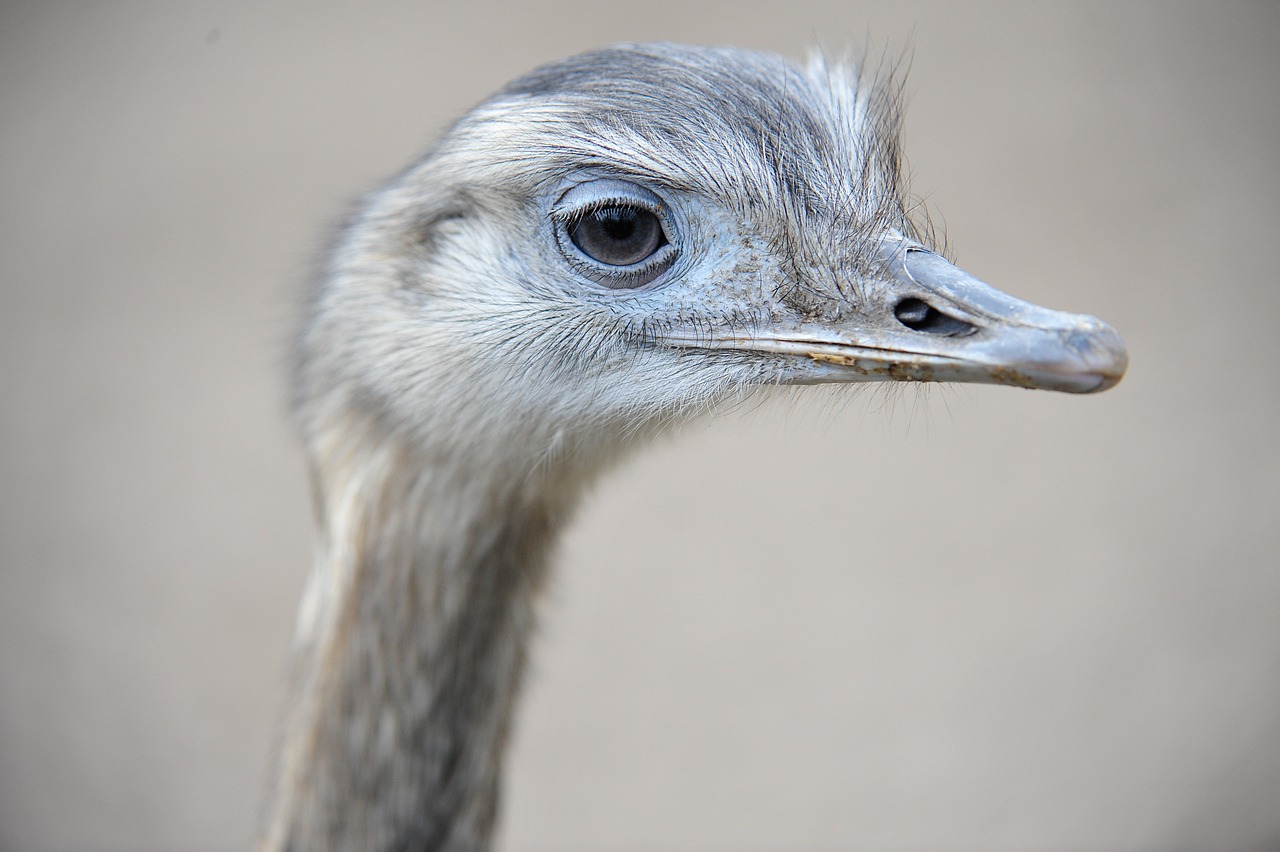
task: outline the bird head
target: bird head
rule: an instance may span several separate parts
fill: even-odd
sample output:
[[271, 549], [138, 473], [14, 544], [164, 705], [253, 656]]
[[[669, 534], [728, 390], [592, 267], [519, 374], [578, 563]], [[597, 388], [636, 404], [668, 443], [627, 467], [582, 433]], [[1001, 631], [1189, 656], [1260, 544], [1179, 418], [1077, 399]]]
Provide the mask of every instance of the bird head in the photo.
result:
[[895, 380], [993, 383], [1080, 393], [1104, 390], [1119, 381], [1128, 362], [1123, 343], [1110, 327], [1094, 318], [1042, 309], [993, 289], [943, 259], [913, 215], [902, 177], [899, 85], [890, 74], [818, 59], [801, 68], [781, 58], [736, 50], [636, 44], [589, 53], [533, 71], [463, 117], [417, 162], [372, 197], [340, 243], [302, 339], [308, 362], [325, 375], [309, 384], [345, 387], [347, 396], [426, 436], [531, 435], [547, 443], [592, 430], [622, 432], [646, 423], [665, 422], [753, 388], [774, 385]]

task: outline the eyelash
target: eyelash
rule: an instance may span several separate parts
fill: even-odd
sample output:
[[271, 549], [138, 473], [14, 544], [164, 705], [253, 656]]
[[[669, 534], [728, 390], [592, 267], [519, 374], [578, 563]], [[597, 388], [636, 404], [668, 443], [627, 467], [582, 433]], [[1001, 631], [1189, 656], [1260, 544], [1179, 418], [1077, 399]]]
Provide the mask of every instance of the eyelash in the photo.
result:
[[635, 207], [651, 213], [657, 217], [667, 231], [667, 220], [661, 207], [649, 203], [645, 200], [622, 196], [606, 196], [569, 208], [556, 208], [551, 211], [551, 216], [560, 224], [565, 227], [573, 226], [586, 217], [603, 209], [611, 207]]

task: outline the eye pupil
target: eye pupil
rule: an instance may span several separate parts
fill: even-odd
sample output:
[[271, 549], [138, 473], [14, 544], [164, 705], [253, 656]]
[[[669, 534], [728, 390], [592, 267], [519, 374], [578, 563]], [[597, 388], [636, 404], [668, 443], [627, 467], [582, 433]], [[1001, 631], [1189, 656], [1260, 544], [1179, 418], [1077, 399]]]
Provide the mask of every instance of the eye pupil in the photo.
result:
[[587, 213], [569, 228], [569, 235], [574, 245], [585, 254], [601, 263], [617, 266], [631, 265], [646, 259], [667, 242], [659, 218], [652, 212], [639, 207], [624, 205], [609, 205]]

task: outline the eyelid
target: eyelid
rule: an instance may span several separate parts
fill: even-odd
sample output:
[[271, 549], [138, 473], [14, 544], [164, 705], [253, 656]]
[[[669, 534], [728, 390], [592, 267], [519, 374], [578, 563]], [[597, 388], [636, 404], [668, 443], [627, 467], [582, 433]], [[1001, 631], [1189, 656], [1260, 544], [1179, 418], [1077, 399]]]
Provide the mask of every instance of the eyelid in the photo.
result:
[[645, 200], [638, 199], [631, 197], [615, 197], [610, 196], [594, 199], [580, 205], [570, 206], [566, 205], [554, 207], [549, 214], [557, 221], [564, 224], [572, 224], [600, 210], [612, 207], [633, 207], [642, 209], [653, 214], [665, 223], [664, 211], [661, 207], [652, 205]]
[[570, 188], [555, 202], [550, 211], [551, 216], [561, 222], [568, 222], [605, 207], [614, 206], [634, 206], [647, 210], [665, 221], [666, 207], [660, 197], [639, 185], [620, 179], [604, 178], [575, 185]]

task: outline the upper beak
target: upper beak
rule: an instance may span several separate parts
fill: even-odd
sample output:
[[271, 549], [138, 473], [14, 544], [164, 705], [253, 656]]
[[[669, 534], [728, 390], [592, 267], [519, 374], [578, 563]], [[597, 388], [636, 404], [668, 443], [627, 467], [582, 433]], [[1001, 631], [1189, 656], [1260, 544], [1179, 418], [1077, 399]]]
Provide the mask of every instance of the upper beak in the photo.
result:
[[906, 242], [892, 241], [885, 244], [885, 273], [863, 287], [864, 301], [854, 318], [836, 322], [803, 321], [787, 327], [759, 329], [753, 334], [701, 341], [701, 345], [803, 356], [811, 360], [811, 366], [797, 377], [800, 382], [888, 380], [989, 383], [1079, 393], [1101, 392], [1117, 384], [1123, 376], [1129, 359], [1123, 341], [1112, 327], [1094, 317], [1048, 310], [1017, 299], [992, 288], [932, 252]]

